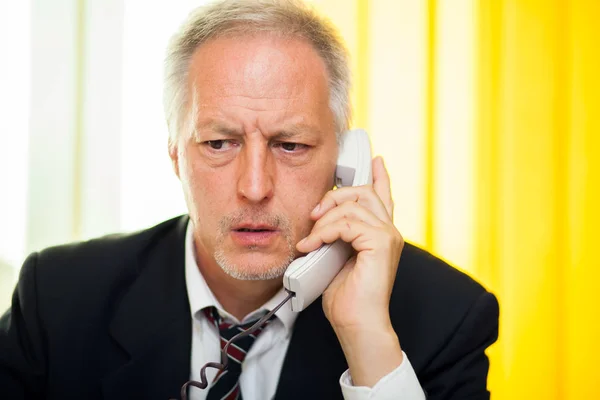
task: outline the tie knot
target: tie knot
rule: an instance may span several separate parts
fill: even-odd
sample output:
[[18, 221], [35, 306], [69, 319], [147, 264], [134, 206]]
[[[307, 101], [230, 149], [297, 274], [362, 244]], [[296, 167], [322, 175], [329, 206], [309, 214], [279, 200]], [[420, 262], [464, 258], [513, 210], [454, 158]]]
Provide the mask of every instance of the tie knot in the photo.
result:
[[[269, 311], [265, 311], [255, 319], [241, 324], [232, 324], [223, 320], [215, 307], [208, 307], [203, 309], [204, 314], [210, 322], [216, 326], [219, 331], [221, 348], [223, 349], [226, 343], [239, 333], [248, 329]], [[260, 327], [252, 333], [246, 336], [236, 339], [236, 341], [230, 344], [227, 351], [229, 358], [241, 364], [250, 348], [258, 336], [264, 329], [275, 317], [275, 314]]]

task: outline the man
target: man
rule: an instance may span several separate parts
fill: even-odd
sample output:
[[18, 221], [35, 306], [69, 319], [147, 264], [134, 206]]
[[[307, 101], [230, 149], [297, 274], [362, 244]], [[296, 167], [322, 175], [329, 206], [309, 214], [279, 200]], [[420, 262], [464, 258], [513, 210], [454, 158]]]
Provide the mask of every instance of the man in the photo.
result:
[[165, 399], [178, 396], [180, 387], [189, 379], [199, 380], [202, 365], [220, 360], [220, 347], [239, 324], [254, 320], [283, 301], [282, 275], [292, 259], [338, 239], [351, 243], [355, 253], [319, 300], [298, 315], [284, 305], [246, 349], [240, 344], [224, 372], [206, 369], [209, 389], [191, 388], [189, 394], [194, 399], [336, 399], [424, 399], [426, 391], [430, 399], [486, 399], [487, 360], [484, 351], [497, 337], [498, 306], [495, 298], [474, 281], [421, 250], [405, 243], [392, 222], [393, 207], [388, 174], [381, 158], [373, 160], [373, 185], [332, 190], [339, 141], [349, 123], [349, 77], [346, 51], [331, 26], [298, 2], [273, 1], [224, 1], [194, 12], [170, 45], [166, 62], [165, 109], [170, 131], [169, 150], [174, 170], [181, 182], [189, 214], [136, 234], [110, 237], [49, 249], [32, 255], [25, 261], [11, 308], [0, 322], [0, 388], [5, 398]]

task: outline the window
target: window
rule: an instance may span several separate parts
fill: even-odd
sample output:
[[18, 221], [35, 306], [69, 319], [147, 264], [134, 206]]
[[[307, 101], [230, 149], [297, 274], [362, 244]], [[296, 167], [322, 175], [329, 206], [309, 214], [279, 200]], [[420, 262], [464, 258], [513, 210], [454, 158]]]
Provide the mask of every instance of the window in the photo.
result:
[[28, 169], [28, 143], [30, 88], [30, 1], [7, 1], [0, 3], [0, 52], [3, 56], [0, 65], [0, 134], [0, 310], [5, 309], [15, 281], [15, 268], [21, 263], [25, 248], [25, 239]]

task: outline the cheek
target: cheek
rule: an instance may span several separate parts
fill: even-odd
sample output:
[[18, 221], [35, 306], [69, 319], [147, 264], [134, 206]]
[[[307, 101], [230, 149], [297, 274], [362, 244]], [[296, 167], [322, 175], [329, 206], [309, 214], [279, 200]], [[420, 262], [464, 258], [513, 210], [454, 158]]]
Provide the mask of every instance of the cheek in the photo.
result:
[[198, 220], [205, 221], [203, 225], [221, 215], [225, 215], [218, 210], [226, 205], [226, 200], [231, 198], [230, 187], [230, 179], [222, 174], [217, 173], [213, 170], [207, 170], [206, 166], [200, 162], [196, 162], [191, 158], [186, 158], [185, 168], [181, 170], [181, 174], [180, 178], [184, 189], [188, 209], [196, 215]]
[[220, 210], [226, 209], [230, 199], [235, 198], [230, 185], [226, 182], [230, 182], [223, 176], [212, 173], [213, 174], [197, 175], [194, 178], [193, 193], [195, 205], [204, 210], [204, 213], [214, 217], [226, 214]]
[[[294, 224], [297, 235], [304, 237], [310, 232], [314, 223], [310, 216], [311, 211], [320, 201], [328, 190], [332, 189], [333, 178], [323, 173], [327, 168], [322, 168], [294, 174], [288, 174], [285, 180], [286, 184], [280, 186], [279, 197], [284, 204]], [[295, 178], [292, 180], [288, 179], [291, 175]]]

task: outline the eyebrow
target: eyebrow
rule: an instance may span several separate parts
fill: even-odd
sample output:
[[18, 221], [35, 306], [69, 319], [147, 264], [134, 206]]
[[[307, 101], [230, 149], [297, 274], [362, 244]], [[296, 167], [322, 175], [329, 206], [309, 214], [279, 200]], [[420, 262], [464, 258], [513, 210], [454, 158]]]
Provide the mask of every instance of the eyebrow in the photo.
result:
[[[295, 124], [291, 124], [282, 129], [278, 130], [276, 134], [272, 135], [269, 139], [282, 140], [287, 140], [302, 135], [303, 133], [316, 134], [319, 138], [322, 134], [320, 130], [314, 126], [302, 123], [297, 123]], [[209, 122], [197, 125], [197, 130], [208, 130], [228, 136], [244, 136], [244, 131], [224, 123], [217, 121], [209, 121]]]
[[229, 125], [227, 125], [221, 122], [215, 121], [211, 121], [204, 124], [199, 124], [197, 127], [198, 130], [208, 130], [219, 133], [229, 136], [240, 136], [244, 134], [238, 129]]

